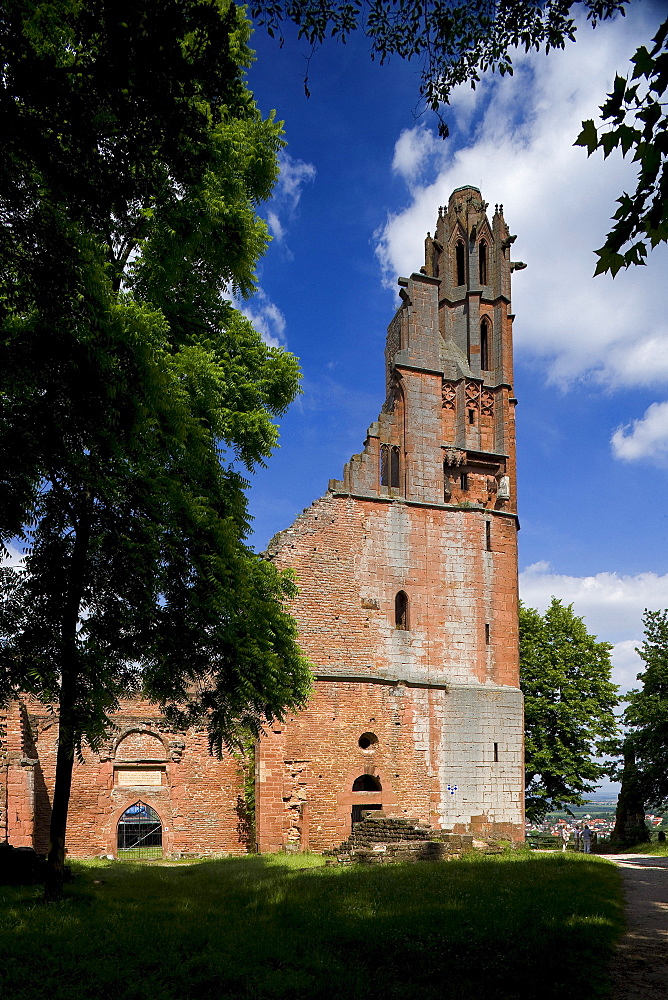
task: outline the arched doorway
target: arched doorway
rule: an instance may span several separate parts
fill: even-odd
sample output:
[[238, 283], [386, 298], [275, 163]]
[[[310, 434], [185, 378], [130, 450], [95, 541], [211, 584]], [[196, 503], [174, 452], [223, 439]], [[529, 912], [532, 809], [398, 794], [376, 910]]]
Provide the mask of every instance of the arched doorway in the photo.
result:
[[148, 860], [162, 857], [162, 824], [159, 816], [153, 808], [139, 800], [124, 811], [119, 820], [117, 831], [117, 854], [119, 859], [140, 860]]
[[356, 824], [362, 821], [362, 812], [369, 810], [382, 810], [382, 805], [381, 798], [382, 786], [380, 780], [376, 777], [370, 774], [365, 773], [357, 777], [354, 781], [352, 787], [352, 793], [366, 793], [359, 797], [362, 801], [353, 802], [352, 806], [351, 825], [351, 829]]

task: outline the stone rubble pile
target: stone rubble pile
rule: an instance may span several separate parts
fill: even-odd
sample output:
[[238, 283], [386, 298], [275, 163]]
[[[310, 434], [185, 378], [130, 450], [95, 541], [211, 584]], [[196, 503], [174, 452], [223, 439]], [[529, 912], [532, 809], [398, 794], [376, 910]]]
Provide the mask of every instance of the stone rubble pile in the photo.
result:
[[331, 864], [356, 862], [366, 864], [378, 864], [396, 862], [414, 862], [424, 860], [434, 861], [457, 857], [473, 849], [473, 837], [468, 835], [457, 835], [435, 830], [423, 823], [411, 819], [387, 817], [376, 811], [371, 814], [363, 814], [362, 821], [354, 825], [351, 835], [336, 849], [330, 852]]

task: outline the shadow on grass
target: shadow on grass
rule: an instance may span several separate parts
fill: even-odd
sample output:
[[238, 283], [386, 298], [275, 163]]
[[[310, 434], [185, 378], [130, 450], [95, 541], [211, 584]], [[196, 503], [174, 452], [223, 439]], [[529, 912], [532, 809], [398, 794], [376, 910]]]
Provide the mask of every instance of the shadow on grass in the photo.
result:
[[533, 856], [524, 854], [456, 862], [370, 867], [320, 867], [316, 859], [255, 856], [172, 867], [120, 863], [77, 866], [78, 878], [69, 900], [50, 908], [34, 905], [35, 893], [0, 890], [0, 995], [19, 1000], [44, 996], [54, 1000], [146, 1000], [232, 1000], [288, 1000], [366, 1000], [370, 997], [470, 1000], [473, 995], [495, 1000], [530, 997], [557, 998], [576, 990], [591, 996], [605, 996], [605, 966], [622, 924], [622, 901], [619, 872], [609, 863], [577, 856]]

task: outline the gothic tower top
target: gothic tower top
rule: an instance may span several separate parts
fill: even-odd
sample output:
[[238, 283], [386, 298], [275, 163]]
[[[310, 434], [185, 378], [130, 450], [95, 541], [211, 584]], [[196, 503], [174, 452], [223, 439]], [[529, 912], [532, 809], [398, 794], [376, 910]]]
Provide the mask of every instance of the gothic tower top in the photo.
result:
[[342, 481], [331, 481], [331, 490], [450, 506], [479, 506], [508, 514], [515, 513], [515, 446], [512, 344], [511, 273], [526, 266], [509, 258], [514, 239], [503, 216], [503, 205], [496, 205], [490, 222], [480, 190], [472, 185], [454, 190], [446, 207], [439, 208], [434, 235], [426, 234], [424, 266], [409, 278], [399, 278], [401, 304], [388, 329], [386, 352], [386, 400], [380, 418], [369, 430], [364, 452], [347, 463]]

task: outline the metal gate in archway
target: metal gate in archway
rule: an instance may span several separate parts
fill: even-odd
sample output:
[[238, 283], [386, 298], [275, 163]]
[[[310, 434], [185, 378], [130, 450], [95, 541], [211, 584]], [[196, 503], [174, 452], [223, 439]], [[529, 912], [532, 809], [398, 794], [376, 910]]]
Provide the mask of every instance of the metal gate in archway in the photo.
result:
[[142, 860], [154, 859], [162, 857], [162, 825], [159, 815], [149, 805], [139, 801], [127, 808], [119, 819], [117, 837], [117, 854], [119, 859]]

